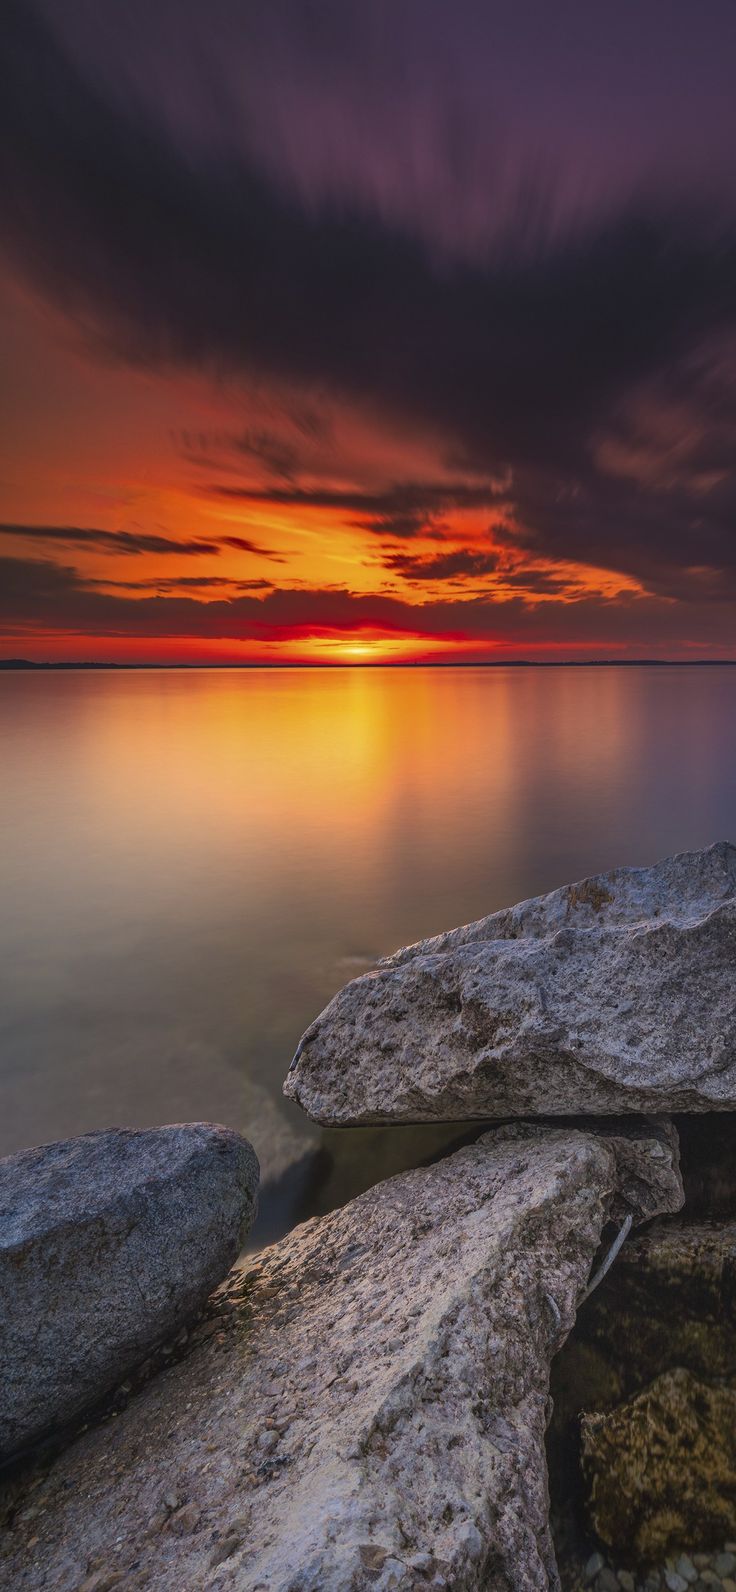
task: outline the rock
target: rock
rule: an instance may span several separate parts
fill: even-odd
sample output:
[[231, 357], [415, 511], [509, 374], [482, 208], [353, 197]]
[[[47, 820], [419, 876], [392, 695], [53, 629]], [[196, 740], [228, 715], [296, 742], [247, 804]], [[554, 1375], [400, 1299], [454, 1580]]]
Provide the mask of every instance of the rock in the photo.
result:
[[551, 1386], [554, 1400], [553, 1439], [575, 1423], [581, 1411], [606, 1411], [644, 1388], [662, 1371], [682, 1367], [707, 1380], [722, 1379], [736, 1386], [736, 1223], [689, 1223], [675, 1219], [630, 1236], [614, 1267], [580, 1312], [574, 1330], [554, 1364]]
[[717, 1575], [722, 1578], [731, 1576], [736, 1566], [736, 1556], [730, 1552], [723, 1552], [716, 1555], [713, 1561], [713, 1567]]
[[[346, 1592], [350, 1589], [493, 1588], [517, 1592], [546, 1592], [558, 1584], [550, 1531], [544, 1437], [550, 1360], [569, 1330], [608, 1217], [647, 1216], [682, 1199], [674, 1144], [653, 1127], [641, 1124], [628, 1136], [534, 1126], [500, 1129], [433, 1166], [398, 1175], [328, 1216], [306, 1223], [229, 1278], [207, 1308], [221, 1313], [224, 1331], [195, 1343], [187, 1358], [147, 1384], [113, 1423], [85, 1432], [28, 1491], [32, 1520], [21, 1497], [0, 1545], [0, 1583], [72, 1592], [81, 1576], [71, 1546], [104, 1563], [112, 1554], [131, 1585], [156, 1586], [156, 1592], [196, 1592], [210, 1584], [215, 1566], [237, 1592]], [[200, 1514], [196, 1530], [180, 1534], [153, 1526], [169, 1493], [179, 1510], [194, 1502]], [[259, 1442], [262, 1432], [277, 1432], [279, 1441], [265, 1453]]]
[[584, 1581], [588, 1583], [594, 1580], [597, 1575], [605, 1566], [605, 1561], [601, 1552], [594, 1552], [587, 1561], [584, 1568]]
[[120, 1382], [126, 1372], [197, 1312], [235, 1261], [255, 1214], [259, 1164], [250, 1143], [224, 1127], [194, 1123], [145, 1131], [111, 1130], [32, 1149], [0, 1161], [0, 1340], [3, 1346], [3, 1373], [0, 1379], [0, 1457], [10, 1457], [50, 1431], [71, 1422]]
[[284, 1088], [313, 1119], [328, 1124], [673, 1111], [736, 1110], [736, 847], [722, 842], [706, 850], [677, 856], [649, 868], [617, 870], [564, 888], [400, 951], [342, 989], [304, 1034]]
[[708, 1385], [683, 1369], [665, 1372], [643, 1392], [608, 1414], [585, 1416], [582, 1423], [583, 1466], [590, 1487], [590, 1518], [602, 1542], [613, 1548], [625, 1543], [630, 1556], [649, 1562], [689, 1543], [721, 1541], [732, 1524], [736, 1489], [736, 1390]]

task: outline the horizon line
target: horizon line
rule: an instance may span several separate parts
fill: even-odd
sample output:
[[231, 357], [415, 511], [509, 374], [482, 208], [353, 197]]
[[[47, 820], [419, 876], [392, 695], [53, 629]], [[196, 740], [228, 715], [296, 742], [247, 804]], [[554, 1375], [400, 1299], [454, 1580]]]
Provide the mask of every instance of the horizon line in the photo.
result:
[[307, 669], [312, 670], [356, 669], [538, 668], [633, 667], [697, 667], [736, 666], [736, 658], [615, 658], [588, 658], [540, 659], [518, 658], [479, 660], [460, 659], [434, 660], [375, 660], [363, 659], [299, 661], [285, 660], [272, 661], [188, 662], [89, 660], [37, 660], [21, 658], [0, 659], [0, 670], [20, 672], [38, 670], [98, 670], [123, 671], [154, 670], [158, 671]]

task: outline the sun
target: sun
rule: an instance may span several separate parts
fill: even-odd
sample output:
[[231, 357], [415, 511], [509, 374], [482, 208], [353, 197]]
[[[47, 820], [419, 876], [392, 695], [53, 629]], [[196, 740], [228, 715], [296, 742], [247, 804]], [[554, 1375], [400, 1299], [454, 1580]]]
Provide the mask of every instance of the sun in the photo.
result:
[[380, 653], [380, 648], [373, 643], [365, 642], [352, 642], [342, 644], [339, 650], [343, 657], [355, 659], [364, 659], [371, 656], [375, 656]]

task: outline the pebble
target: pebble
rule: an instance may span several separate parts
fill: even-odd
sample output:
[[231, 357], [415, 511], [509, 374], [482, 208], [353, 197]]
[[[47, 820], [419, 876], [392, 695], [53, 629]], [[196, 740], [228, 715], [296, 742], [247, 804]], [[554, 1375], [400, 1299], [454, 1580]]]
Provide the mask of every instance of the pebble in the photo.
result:
[[238, 1551], [242, 1544], [241, 1534], [234, 1532], [229, 1532], [224, 1538], [217, 1542], [210, 1556], [210, 1568], [217, 1568]]
[[701, 1551], [671, 1557], [659, 1568], [640, 1569], [638, 1575], [626, 1568], [618, 1569], [610, 1564], [602, 1552], [594, 1551], [579, 1571], [575, 1586], [589, 1588], [594, 1592], [736, 1592], [736, 1542], [726, 1542], [721, 1550], [715, 1549], [709, 1553]]
[[471, 1522], [466, 1522], [457, 1529], [456, 1536], [471, 1559], [476, 1560], [480, 1559], [483, 1553], [483, 1542], [477, 1527]]

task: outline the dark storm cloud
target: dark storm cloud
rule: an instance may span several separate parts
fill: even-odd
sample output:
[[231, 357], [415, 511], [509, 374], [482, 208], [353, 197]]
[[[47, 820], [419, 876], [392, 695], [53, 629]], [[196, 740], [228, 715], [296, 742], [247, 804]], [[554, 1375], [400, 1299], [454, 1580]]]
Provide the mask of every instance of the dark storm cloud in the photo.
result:
[[429, 558], [415, 557], [410, 554], [392, 551], [385, 556], [382, 561], [385, 568], [411, 582], [430, 582], [434, 580], [446, 580], [465, 579], [494, 573], [498, 570], [499, 559], [497, 554], [461, 549]]
[[191, 462], [205, 468], [221, 467], [223, 461], [215, 459], [215, 454], [221, 451], [255, 461], [263, 467], [267, 475], [287, 481], [293, 480], [300, 466], [301, 460], [300, 450], [290, 441], [274, 431], [253, 428], [239, 434], [218, 432], [214, 433], [184, 431], [175, 439], [183, 456]]
[[736, 594], [736, 481], [732, 466], [728, 475], [704, 488], [686, 482], [648, 488], [593, 471], [580, 472], [573, 485], [528, 477], [520, 483], [517, 501], [519, 518], [527, 529], [516, 534], [516, 545], [552, 558], [578, 560], [599, 566], [628, 571], [660, 595], [687, 599], [709, 588], [716, 597]]
[[143, 553], [189, 555], [217, 552], [217, 547], [210, 542], [202, 540], [170, 538], [142, 532], [112, 532], [96, 528], [0, 523], [0, 536], [50, 543], [95, 547], [131, 555]]
[[377, 535], [402, 541], [411, 540], [419, 536], [428, 537], [437, 540], [443, 539], [446, 527], [442, 521], [436, 521], [431, 514], [418, 510], [412, 511], [408, 510], [385, 514], [380, 514], [368, 520], [355, 522], [360, 529], [369, 529]]
[[300, 456], [296, 447], [274, 432], [263, 430], [249, 430], [241, 435], [233, 437], [232, 444], [234, 451], [257, 461], [263, 465], [269, 474], [286, 479], [292, 479], [299, 466]]
[[469, 485], [461, 482], [435, 483], [404, 482], [392, 485], [381, 491], [366, 491], [351, 489], [284, 487], [259, 489], [218, 483], [210, 486], [207, 492], [223, 498], [254, 503], [331, 510], [361, 515], [360, 526], [382, 535], [393, 535], [402, 539], [422, 534], [436, 522], [436, 516], [452, 509], [470, 509], [494, 505], [505, 501], [507, 491], [491, 484]]
[[475, 589], [486, 576], [495, 576], [493, 591], [496, 597], [517, 587], [528, 600], [538, 595], [561, 596], [576, 591], [579, 600], [580, 592], [566, 567], [541, 567], [525, 560], [519, 568], [509, 566], [503, 551], [485, 552], [466, 547], [428, 558], [387, 548], [382, 564], [389, 572], [414, 585], [430, 584], [435, 581], [448, 581], [461, 586], [468, 583]]
[[99, 590], [73, 569], [42, 561], [0, 559], [0, 632], [16, 639], [41, 627], [47, 637], [55, 630], [76, 631], [88, 637], [123, 637], [139, 641], [144, 657], [146, 640], [174, 636], [199, 641], [276, 642], [379, 628], [383, 633], [472, 642], [491, 652], [496, 644], [514, 648], [517, 654], [529, 649], [579, 646], [600, 651], [635, 646], [644, 657], [649, 649], [678, 643], [713, 652], [730, 644], [732, 611], [727, 605], [692, 605], [684, 622], [681, 604], [641, 598], [609, 601], [596, 597], [570, 604], [536, 603], [518, 595], [498, 602], [481, 597], [412, 604], [394, 596], [357, 594], [341, 587], [272, 590], [263, 595], [249, 594], [203, 601], [185, 595], [125, 596]]
[[[696, 569], [707, 566], [711, 583], [732, 578], [736, 557], [732, 474], [707, 488], [688, 478], [669, 488], [614, 476], [600, 464], [599, 446], [639, 389], [679, 369], [701, 345], [729, 334], [736, 318], [736, 252], [733, 227], [703, 206], [643, 197], [556, 227], [536, 226], [536, 203], [525, 205], [482, 257], [441, 259], [416, 230], [379, 210], [299, 202], [298, 193], [232, 143], [196, 153], [137, 104], [104, 93], [76, 67], [55, 37], [26, 7], [10, 0], [0, 90], [0, 124], [3, 231], [10, 257], [36, 286], [128, 358], [262, 375], [313, 385], [433, 430], [470, 469], [502, 477], [511, 470], [519, 540], [552, 557], [581, 559], [636, 574], [661, 590], [683, 591]], [[266, 495], [266, 501], [342, 508], [371, 517], [381, 535], [392, 512], [405, 538], [422, 510], [411, 500], [379, 506], [371, 493], [315, 494], [291, 489]], [[329, 37], [339, 71], [341, 39]], [[706, 394], [700, 425], [710, 424]], [[222, 486], [222, 496], [246, 495]]]
[[0, 537], [20, 538], [34, 542], [58, 543], [67, 545], [94, 548], [131, 555], [143, 553], [162, 555], [217, 555], [222, 546], [260, 556], [279, 562], [286, 562], [286, 557], [248, 538], [237, 535], [220, 536], [211, 540], [164, 537], [140, 532], [112, 532], [96, 528], [57, 526], [47, 526], [0, 523]]
[[[133, 592], [148, 591], [152, 588], [165, 593], [184, 591], [197, 591], [205, 598], [210, 591], [235, 593], [249, 591], [261, 591], [271, 589], [272, 582], [264, 580], [240, 581], [231, 577], [201, 576], [181, 577], [177, 576], [165, 577], [158, 576], [147, 578], [141, 576], [136, 580], [123, 580], [101, 577], [95, 582], [85, 582], [89, 586], [111, 588]], [[77, 585], [81, 578], [77, 575]]]
[[275, 562], [282, 563], [288, 562], [287, 555], [266, 548], [249, 538], [236, 534], [229, 534], [218, 537], [218, 545], [238, 551], [259, 555]]

